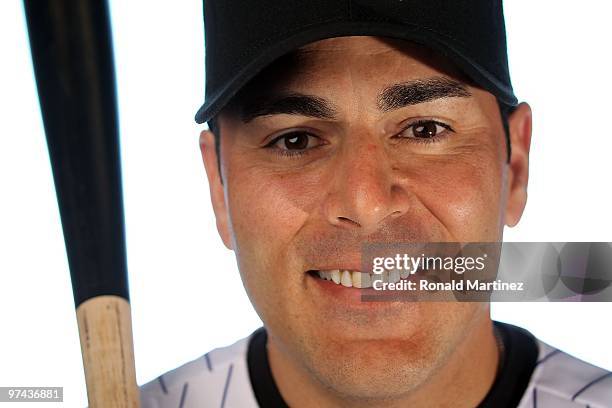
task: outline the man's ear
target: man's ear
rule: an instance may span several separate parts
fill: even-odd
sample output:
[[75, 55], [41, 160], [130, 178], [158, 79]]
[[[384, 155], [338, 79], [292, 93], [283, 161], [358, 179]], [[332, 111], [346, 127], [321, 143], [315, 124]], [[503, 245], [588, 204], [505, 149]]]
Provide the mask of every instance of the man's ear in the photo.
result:
[[527, 188], [529, 172], [529, 153], [531, 141], [532, 129], [532, 114], [530, 106], [526, 103], [520, 103], [508, 118], [508, 126], [510, 134], [511, 154], [508, 171], [507, 194], [507, 198], [505, 216], [505, 224], [511, 227], [514, 226], [519, 222], [525, 207], [527, 199]]
[[215, 137], [213, 133], [207, 130], [201, 132], [199, 140], [201, 153], [205, 168], [209, 184], [211, 200], [216, 219], [216, 223], [219, 234], [223, 242], [228, 249], [233, 249], [232, 244], [229, 226], [229, 216], [225, 200], [223, 185], [221, 179], [220, 168], [215, 148]]

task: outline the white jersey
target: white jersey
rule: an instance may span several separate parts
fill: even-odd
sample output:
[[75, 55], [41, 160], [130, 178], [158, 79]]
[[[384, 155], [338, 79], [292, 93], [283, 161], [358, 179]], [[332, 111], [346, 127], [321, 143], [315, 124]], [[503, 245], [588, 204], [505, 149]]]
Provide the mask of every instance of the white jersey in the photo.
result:
[[229, 407], [254, 408], [258, 407], [257, 401], [251, 386], [247, 364], [247, 348], [250, 336], [229, 346], [212, 350], [203, 356], [185, 364], [163, 375], [141, 387], [141, 408], [163, 408], [167, 407], [180, 408], [196, 407], [200, 408], [209, 407]]
[[[142, 386], [141, 391], [142, 408], [176, 408], [207, 407], [232, 408], [281, 407], [286, 406], [275, 385], [269, 369], [265, 348], [266, 334], [262, 327], [249, 336], [227, 347], [215, 349], [201, 357], [173, 370]], [[521, 408], [612, 408], [612, 373], [582, 361], [536, 339], [522, 329], [509, 325], [495, 322], [496, 327], [500, 327], [509, 334], [503, 336], [507, 363], [502, 363], [502, 371], [507, 371], [506, 375], [499, 376], [489, 394], [480, 406], [487, 407], [517, 406]], [[533, 344], [533, 361], [528, 364], [519, 365], [516, 361], [523, 359], [522, 355], [529, 354], [523, 344], [515, 343], [526, 339]], [[516, 381], [516, 377], [524, 377], [524, 382]], [[514, 402], [510, 402], [513, 394], [520, 393], [514, 397]]]

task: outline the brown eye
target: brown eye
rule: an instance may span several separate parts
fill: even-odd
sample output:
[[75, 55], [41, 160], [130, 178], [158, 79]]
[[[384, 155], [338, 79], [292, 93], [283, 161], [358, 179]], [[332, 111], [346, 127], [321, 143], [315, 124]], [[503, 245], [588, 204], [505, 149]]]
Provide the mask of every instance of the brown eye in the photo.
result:
[[411, 126], [412, 130], [413, 137], [418, 138], [430, 138], [434, 137], [439, 133], [443, 132], [446, 128], [438, 123], [432, 121], [421, 123]]
[[308, 148], [312, 138], [315, 136], [305, 132], [293, 132], [288, 134], [281, 136], [275, 140], [273, 144], [277, 145], [277, 147], [283, 150], [303, 150]]

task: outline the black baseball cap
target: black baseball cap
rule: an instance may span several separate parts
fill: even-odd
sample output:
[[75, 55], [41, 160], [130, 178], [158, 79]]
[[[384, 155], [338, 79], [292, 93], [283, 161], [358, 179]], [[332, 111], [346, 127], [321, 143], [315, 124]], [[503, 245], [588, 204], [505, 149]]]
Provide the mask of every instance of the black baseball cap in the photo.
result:
[[516, 106], [518, 102], [513, 92], [509, 72], [502, 0], [204, 0], [206, 88], [204, 103], [195, 116], [196, 123], [208, 122], [256, 75], [278, 58], [309, 43], [328, 38], [346, 36], [379, 36], [405, 40], [426, 46], [451, 60], [459, 69], [478, 85], [496, 96], [500, 104], [510, 107]]

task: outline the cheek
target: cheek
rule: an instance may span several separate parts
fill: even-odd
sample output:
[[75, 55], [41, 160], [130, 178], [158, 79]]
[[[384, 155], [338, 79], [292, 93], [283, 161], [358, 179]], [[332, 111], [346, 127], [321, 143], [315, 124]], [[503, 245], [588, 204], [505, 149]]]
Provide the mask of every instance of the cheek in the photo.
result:
[[462, 160], [457, 157], [454, 161], [437, 163], [434, 167], [422, 167], [417, 173], [419, 187], [416, 193], [423, 204], [445, 227], [455, 241], [463, 242], [495, 241], [500, 238], [499, 222], [501, 201], [501, 172], [491, 159], [473, 160]]
[[[233, 172], [228, 172], [227, 189], [229, 220], [237, 263], [243, 283], [251, 302], [264, 322], [273, 326], [285, 325], [289, 321], [296, 322], [303, 317], [293, 307], [301, 293], [302, 274], [290, 274], [302, 266], [299, 259], [295, 256], [294, 240], [306, 222], [314, 201], [317, 196], [318, 185], [296, 174], [292, 177], [254, 168], [235, 168]], [[300, 278], [291, 279], [289, 275]]]
[[227, 173], [227, 192], [230, 223], [236, 246], [236, 252], [240, 261], [246, 257], [246, 261], [265, 262], [267, 267], [272, 267], [282, 261], [280, 257], [289, 256], [292, 241], [306, 221], [315, 204], [316, 197], [320, 195], [320, 188], [316, 176], [284, 174], [268, 170], [242, 167], [237, 166]]

